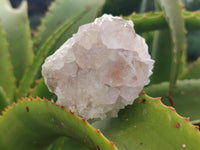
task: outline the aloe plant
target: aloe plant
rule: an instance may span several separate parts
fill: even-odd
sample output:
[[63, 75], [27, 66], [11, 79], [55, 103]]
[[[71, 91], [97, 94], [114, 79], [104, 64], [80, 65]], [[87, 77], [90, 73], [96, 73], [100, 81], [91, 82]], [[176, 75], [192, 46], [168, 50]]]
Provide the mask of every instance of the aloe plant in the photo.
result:
[[183, 9], [183, 5], [177, 0], [169, 0], [171, 1], [160, 0], [154, 1], [162, 8], [158, 11], [141, 13], [133, 13], [127, 16], [121, 16], [125, 19], [129, 19], [133, 21], [136, 32], [142, 35], [148, 32], [153, 33], [153, 42], [148, 42], [149, 44], [153, 43], [151, 56], [155, 61], [154, 68], [150, 84], [145, 87], [133, 104], [132, 104], [119, 111], [117, 118], [109, 118], [99, 121], [91, 122], [75, 114], [75, 113], [56, 103], [57, 97], [52, 93], [48, 89], [41, 74], [41, 67], [46, 57], [50, 55], [75, 33], [80, 25], [92, 22], [95, 18], [103, 13], [102, 8], [109, 9], [104, 0], [55, 0], [51, 5], [35, 35], [31, 35], [27, 11], [27, 2], [24, 0], [18, 8], [13, 8], [8, 0], [0, 0], [0, 130], [0, 150], [24, 150], [28, 149], [33, 150], [63, 150], [67, 149], [80, 150], [94, 149], [99, 150], [144, 150], [153, 149], [157, 150], [182, 149], [200, 149], [200, 135], [199, 131], [200, 117], [200, 104], [199, 100], [200, 92], [200, 59], [188, 64], [186, 60], [186, 42], [185, 38], [186, 30], [200, 30], [200, 14], [198, 11], [190, 12]]

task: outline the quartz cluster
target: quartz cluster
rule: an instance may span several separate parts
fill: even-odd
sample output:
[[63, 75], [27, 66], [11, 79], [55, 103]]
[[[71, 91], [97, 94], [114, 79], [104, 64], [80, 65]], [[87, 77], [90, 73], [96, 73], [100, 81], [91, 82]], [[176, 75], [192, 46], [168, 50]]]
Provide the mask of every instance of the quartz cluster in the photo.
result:
[[114, 17], [106, 14], [101, 17], [94, 20], [94, 22], [80, 26], [78, 32], [75, 34], [68, 40], [52, 55], [48, 57], [42, 67], [42, 74], [50, 91], [55, 93], [58, 98], [57, 103], [64, 106], [68, 109], [74, 112], [88, 120], [93, 119], [102, 119], [108, 117], [116, 117], [119, 110], [123, 108], [127, 105], [133, 103], [144, 86], [149, 83], [149, 76], [151, 75], [154, 61], [150, 57], [148, 53], [148, 47], [143, 38], [135, 33], [132, 21], [126, 21], [119, 17]]

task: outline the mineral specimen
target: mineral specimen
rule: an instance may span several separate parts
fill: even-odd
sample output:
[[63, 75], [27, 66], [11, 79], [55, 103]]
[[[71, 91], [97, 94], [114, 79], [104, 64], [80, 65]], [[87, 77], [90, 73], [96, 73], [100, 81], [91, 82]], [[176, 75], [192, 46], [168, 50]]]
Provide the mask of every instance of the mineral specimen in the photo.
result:
[[114, 17], [106, 14], [101, 17], [96, 19], [93, 23], [87, 24], [80, 26], [78, 31], [73, 37], [68, 40], [52, 55], [48, 57], [42, 67], [42, 74], [49, 89], [56, 94], [58, 98], [57, 103], [64, 106], [74, 112], [88, 120], [93, 119], [102, 119], [108, 117], [116, 117], [119, 110], [132, 103], [137, 98], [139, 93], [145, 85], [149, 83], [149, 76], [151, 75], [154, 61], [150, 57], [148, 53], [148, 48], [143, 38], [135, 33], [132, 21], [126, 21], [119, 17]]

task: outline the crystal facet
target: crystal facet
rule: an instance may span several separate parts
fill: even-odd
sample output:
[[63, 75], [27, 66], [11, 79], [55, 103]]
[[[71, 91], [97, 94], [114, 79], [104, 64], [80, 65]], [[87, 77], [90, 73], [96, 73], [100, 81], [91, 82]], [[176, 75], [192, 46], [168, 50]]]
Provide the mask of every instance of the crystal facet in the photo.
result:
[[50, 91], [54, 92], [58, 97], [57, 103], [62, 105], [86, 119], [102, 119], [108, 117], [116, 117], [119, 110], [132, 103], [137, 98], [139, 93], [145, 85], [149, 83], [149, 76], [151, 75], [154, 61], [150, 57], [148, 53], [148, 48], [143, 38], [135, 33], [132, 21], [126, 21], [119, 17], [114, 17], [110, 15], [103, 15], [102, 17], [98, 18], [92, 23], [80, 26], [78, 31], [73, 37], [68, 40], [52, 55], [48, 57], [42, 67], [42, 74]]

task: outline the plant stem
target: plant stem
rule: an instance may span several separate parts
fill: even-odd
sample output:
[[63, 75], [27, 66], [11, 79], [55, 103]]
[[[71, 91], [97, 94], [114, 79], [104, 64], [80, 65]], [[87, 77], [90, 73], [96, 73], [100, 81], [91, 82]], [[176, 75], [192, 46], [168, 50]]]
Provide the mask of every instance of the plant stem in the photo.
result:
[[[149, 13], [137, 14], [133, 13], [129, 16], [124, 16], [123, 18], [128, 20], [128, 19], [133, 21], [134, 23], [134, 27], [137, 32], [148, 32], [153, 30], [157, 30], [164, 29], [168, 28], [168, 24], [166, 20], [163, 12], [147, 12]], [[183, 10], [183, 15], [185, 23], [186, 29], [189, 30], [199, 30], [200, 28], [200, 13], [199, 11], [195, 11], [191, 12]]]

